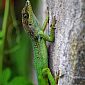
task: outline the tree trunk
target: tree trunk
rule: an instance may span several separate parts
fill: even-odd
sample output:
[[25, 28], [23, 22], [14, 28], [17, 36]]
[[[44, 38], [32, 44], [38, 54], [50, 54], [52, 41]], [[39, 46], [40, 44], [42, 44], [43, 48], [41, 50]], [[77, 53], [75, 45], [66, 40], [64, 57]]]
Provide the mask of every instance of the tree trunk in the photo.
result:
[[57, 71], [60, 70], [60, 78], [58, 84], [59, 85], [85, 85], [85, 0], [47, 0], [47, 3], [49, 8], [50, 22], [52, 18], [55, 14], [57, 22], [56, 23], [55, 38], [55, 42], [51, 44], [50, 43], [49, 58], [49, 65], [51, 70], [55, 77]]

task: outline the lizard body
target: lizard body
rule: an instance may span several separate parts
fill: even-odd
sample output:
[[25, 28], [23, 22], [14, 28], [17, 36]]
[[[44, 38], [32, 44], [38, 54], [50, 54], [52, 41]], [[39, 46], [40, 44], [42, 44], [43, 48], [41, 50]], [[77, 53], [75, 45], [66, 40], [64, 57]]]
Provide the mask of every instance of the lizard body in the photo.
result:
[[55, 27], [55, 17], [53, 17], [52, 23], [50, 27], [51, 27], [50, 35], [46, 35], [44, 32], [45, 29], [48, 22], [48, 16], [47, 16], [44, 24], [42, 25], [44, 26], [40, 26], [40, 25], [32, 10], [32, 8], [31, 4], [29, 0], [27, 0], [25, 5], [22, 11], [22, 22], [24, 30], [28, 33], [32, 40], [33, 51], [34, 55], [34, 64], [37, 74], [38, 80], [38, 84], [41, 85], [49, 85], [48, 81], [48, 79], [51, 85], [56, 85], [55, 81], [52, 75], [51, 74], [50, 69], [48, 67], [48, 57], [47, 52], [46, 41], [48, 41], [53, 42], [54, 40], [55, 33], [54, 35], [55, 30], [54, 25]]

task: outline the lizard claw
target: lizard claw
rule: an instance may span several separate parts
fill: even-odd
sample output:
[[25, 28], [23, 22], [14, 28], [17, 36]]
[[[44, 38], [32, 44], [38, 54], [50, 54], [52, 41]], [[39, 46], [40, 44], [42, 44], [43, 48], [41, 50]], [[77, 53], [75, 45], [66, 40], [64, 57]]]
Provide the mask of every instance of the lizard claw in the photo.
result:
[[42, 73], [43, 77], [47, 76], [47, 73], [50, 71], [49, 68], [46, 68], [42, 70]]
[[38, 34], [39, 35], [43, 35], [43, 31], [39, 31]]
[[51, 28], [56, 29], [55, 27], [56, 21], [56, 17], [54, 15], [52, 18], [52, 24], [50, 26]]

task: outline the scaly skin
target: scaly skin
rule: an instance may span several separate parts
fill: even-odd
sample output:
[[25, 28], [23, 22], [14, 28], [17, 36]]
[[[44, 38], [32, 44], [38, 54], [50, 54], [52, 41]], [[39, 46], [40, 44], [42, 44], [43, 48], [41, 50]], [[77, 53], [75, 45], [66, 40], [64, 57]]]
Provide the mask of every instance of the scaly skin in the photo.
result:
[[54, 35], [55, 30], [54, 25], [55, 27], [55, 17], [53, 17], [52, 23], [50, 27], [51, 27], [50, 35], [49, 36], [44, 33], [44, 31], [47, 25], [48, 21], [48, 15], [46, 18], [45, 22], [42, 27], [40, 25], [32, 10], [32, 8], [29, 0], [27, 0], [25, 5], [22, 11], [22, 22], [24, 30], [28, 33], [32, 40], [33, 49], [34, 55], [34, 64], [36, 71], [38, 79], [38, 84], [41, 85], [49, 85], [48, 81], [48, 79], [51, 85], [56, 85], [55, 81], [52, 75], [51, 74], [50, 69], [48, 67], [48, 57], [47, 52], [46, 41], [54, 42], [52, 41], [54, 41], [54, 37], [55, 33]]

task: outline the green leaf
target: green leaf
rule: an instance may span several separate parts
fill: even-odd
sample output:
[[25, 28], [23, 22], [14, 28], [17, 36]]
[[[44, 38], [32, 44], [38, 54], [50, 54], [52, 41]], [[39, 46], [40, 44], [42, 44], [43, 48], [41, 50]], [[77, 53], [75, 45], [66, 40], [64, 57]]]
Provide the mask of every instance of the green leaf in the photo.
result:
[[27, 78], [21, 77], [16, 77], [7, 85], [34, 85], [26, 79]]
[[7, 70], [6, 68], [0, 76], [0, 85], [3, 85], [1, 84], [6, 85], [7, 85], [7, 83], [11, 76], [11, 72], [9, 68], [7, 68]]

